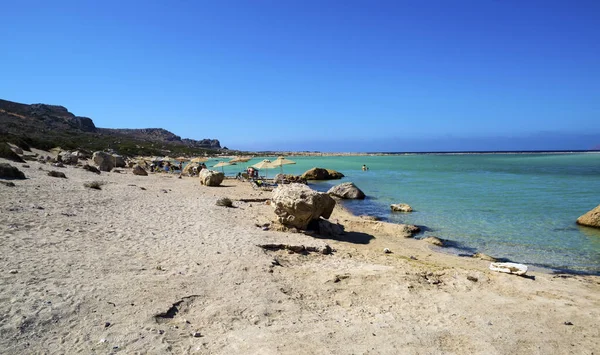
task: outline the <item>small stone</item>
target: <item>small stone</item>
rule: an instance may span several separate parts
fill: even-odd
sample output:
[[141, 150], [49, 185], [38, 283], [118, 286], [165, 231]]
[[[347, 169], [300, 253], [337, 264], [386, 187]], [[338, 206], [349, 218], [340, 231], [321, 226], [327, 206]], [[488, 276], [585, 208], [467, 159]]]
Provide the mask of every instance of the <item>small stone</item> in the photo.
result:
[[191, 336], [196, 337], [200, 337], [202, 336], [200, 332], [195, 332], [191, 334], [193, 335]]
[[569, 325], [567, 326], [573, 325], [573, 323], [569, 321], [564, 322], [564, 325]]
[[385, 248], [384, 247], [383, 252], [387, 254], [392, 253], [390, 249], [389, 248]]
[[17, 274], [18, 272], [18, 270], [14, 269], [13, 269], [8, 272], [11, 274]]
[[99, 343], [106, 343], [107, 341], [107, 340], [103, 338], [101, 339], [100, 339]]
[[444, 245], [444, 241], [439, 238], [434, 236], [430, 236], [423, 239], [422, 240], [428, 243], [438, 246], [443, 247]]
[[413, 260], [419, 260], [414, 256], [410, 256], [410, 259]]
[[109, 322], [105, 322], [104, 326], [105, 328], [110, 327], [111, 323]]
[[477, 282], [478, 280], [478, 278], [473, 276], [469, 276], [471, 275], [467, 276], [467, 280], [474, 282]]
[[161, 330], [158, 331], [158, 333], [162, 335], [162, 333], [163, 335], [165, 331], [161, 329]]

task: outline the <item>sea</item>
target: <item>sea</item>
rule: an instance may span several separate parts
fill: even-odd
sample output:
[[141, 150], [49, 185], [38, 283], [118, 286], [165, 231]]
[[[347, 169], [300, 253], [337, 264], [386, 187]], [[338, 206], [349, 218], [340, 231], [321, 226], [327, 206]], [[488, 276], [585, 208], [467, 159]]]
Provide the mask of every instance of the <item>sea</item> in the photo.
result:
[[[441, 250], [462, 256], [480, 252], [499, 258], [557, 272], [600, 275], [600, 230], [576, 225], [576, 219], [600, 204], [600, 152], [522, 152], [518, 153], [425, 153], [346, 156], [289, 156], [296, 164], [282, 166], [281, 170], [286, 174], [300, 174], [313, 167], [333, 169], [346, 175], [342, 180], [311, 183], [312, 188], [323, 192], [342, 182], [351, 181], [367, 195], [366, 200], [344, 200], [343, 205], [356, 215], [372, 215], [392, 223], [418, 224], [423, 230], [416, 238], [436, 236], [449, 242], [450, 247]], [[256, 157], [247, 163], [224, 167], [227, 176], [264, 159], [275, 160], [275, 157]], [[411, 213], [391, 212], [390, 205], [395, 203], [407, 203], [415, 210]], [[272, 177], [281, 171], [277, 169], [262, 170], [261, 175]], [[369, 168], [366, 172], [361, 169], [364, 164]]]

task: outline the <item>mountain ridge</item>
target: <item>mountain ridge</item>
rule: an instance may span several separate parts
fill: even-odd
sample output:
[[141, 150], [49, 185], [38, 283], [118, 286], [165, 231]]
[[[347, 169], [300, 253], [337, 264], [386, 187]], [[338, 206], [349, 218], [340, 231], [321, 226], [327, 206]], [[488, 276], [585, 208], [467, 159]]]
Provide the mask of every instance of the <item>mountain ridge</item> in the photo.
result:
[[58, 105], [40, 104], [26, 104], [0, 99], [0, 136], [7, 140], [11, 139], [24, 140], [34, 146], [39, 143], [45, 147], [54, 143], [92, 149], [111, 149], [115, 150], [124, 149], [132, 153], [135, 147], [145, 150], [185, 151], [204, 150], [221, 150], [220, 140], [207, 138], [199, 140], [183, 138], [163, 128], [105, 128], [97, 127], [91, 118], [83, 116], [77, 116], [69, 111], [66, 107]]

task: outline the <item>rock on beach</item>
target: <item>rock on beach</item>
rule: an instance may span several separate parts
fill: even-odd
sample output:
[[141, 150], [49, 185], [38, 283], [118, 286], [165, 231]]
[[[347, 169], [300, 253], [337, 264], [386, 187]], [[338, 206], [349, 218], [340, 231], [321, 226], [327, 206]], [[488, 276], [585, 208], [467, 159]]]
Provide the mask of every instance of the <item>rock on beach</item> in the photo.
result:
[[287, 185], [281, 185], [273, 191], [272, 200], [278, 220], [283, 225], [300, 229], [305, 230], [312, 220], [317, 220], [321, 217], [328, 219], [332, 213], [336, 203], [332, 197], [325, 193], [321, 193], [313, 190], [307, 186], [302, 184], [291, 184]]

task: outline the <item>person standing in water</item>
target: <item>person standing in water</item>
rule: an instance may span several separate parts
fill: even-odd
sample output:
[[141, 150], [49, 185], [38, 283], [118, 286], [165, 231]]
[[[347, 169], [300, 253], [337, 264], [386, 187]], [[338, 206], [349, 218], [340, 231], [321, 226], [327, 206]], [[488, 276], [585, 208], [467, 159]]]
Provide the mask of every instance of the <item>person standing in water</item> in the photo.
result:
[[365, 165], [363, 163], [362, 170], [365, 171], [369, 170], [369, 168]]

